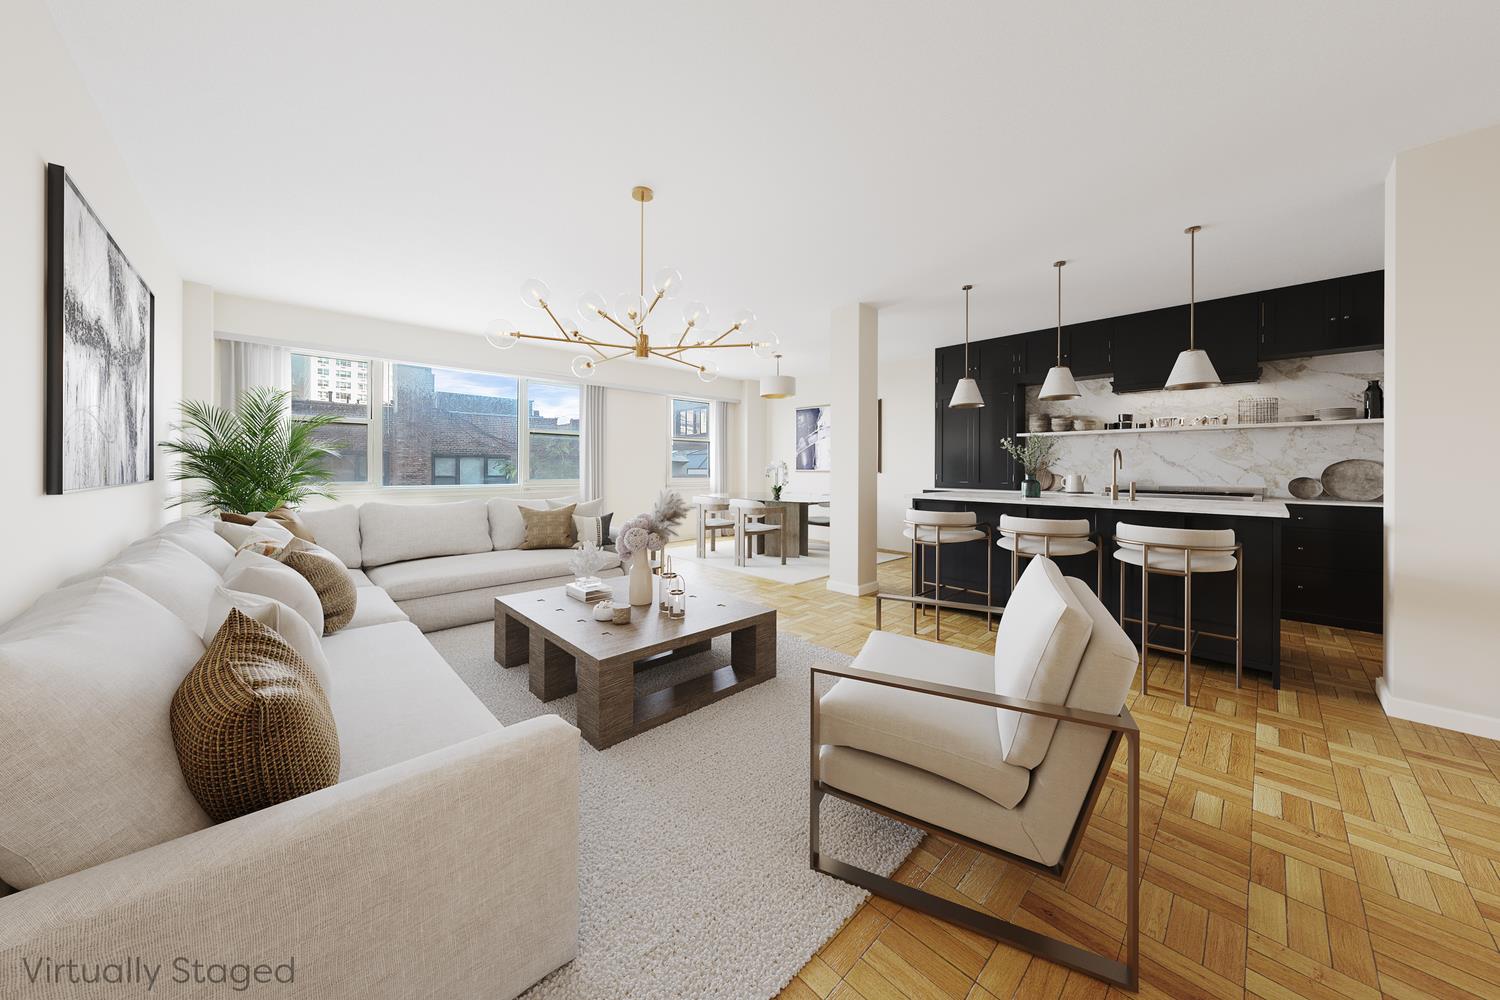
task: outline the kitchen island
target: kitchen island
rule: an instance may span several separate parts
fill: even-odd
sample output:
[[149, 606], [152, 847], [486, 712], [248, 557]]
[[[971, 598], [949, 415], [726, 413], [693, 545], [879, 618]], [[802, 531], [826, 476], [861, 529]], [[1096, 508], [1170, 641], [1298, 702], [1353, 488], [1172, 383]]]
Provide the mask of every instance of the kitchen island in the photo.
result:
[[[1100, 494], [1045, 493], [1032, 499], [1015, 490], [930, 490], [912, 497], [912, 506], [919, 509], [974, 511], [980, 524], [990, 524], [997, 539], [1000, 515], [1087, 519], [1096, 538], [1103, 541], [1105, 562], [1100, 598], [1117, 617], [1121, 601], [1119, 562], [1113, 559], [1115, 525], [1122, 522], [1178, 528], [1232, 529], [1243, 546], [1244, 668], [1267, 673], [1274, 687], [1280, 687], [1280, 655], [1282, 527], [1291, 514], [1283, 501], [1160, 497], [1115, 500]], [[1004, 606], [1010, 591], [1010, 553], [995, 546], [972, 543], [944, 547], [942, 565], [944, 586], [983, 591], [986, 577], [985, 558], [990, 560], [995, 605]], [[1192, 604], [1195, 627], [1228, 634], [1234, 633], [1234, 573], [1195, 575]], [[1151, 641], [1178, 644], [1182, 602], [1182, 580], [1155, 575], [1151, 579], [1152, 624], [1169, 626]], [[1195, 659], [1234, 665], [1234, 644], [1206, 636], [1194, 648]], [[1097, 557], [1092, 554], [1057, 559], [1064, 573], [1094, 583]], [[1141, 603], [1140, 571], [1127, 566], [1124, 598], [1126, 614], [1139, 618]], [[975, 601], [975, 596], [956, 589], [941, 596], [954, 600]], [[927, 555], [926, 578], [932, 581], [935, 571], [934, 559]], [[1131, 623], [1126, 629], [1138, 644], [1140, 626]]]

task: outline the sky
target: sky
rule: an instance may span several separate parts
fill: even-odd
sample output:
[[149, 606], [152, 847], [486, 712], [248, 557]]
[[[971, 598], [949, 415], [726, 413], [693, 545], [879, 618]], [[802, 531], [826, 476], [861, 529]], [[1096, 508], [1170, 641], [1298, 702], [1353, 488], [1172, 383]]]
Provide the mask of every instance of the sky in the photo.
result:
[[[435, 391], [490, 396], [514, 396], [517, 391], [517, 378], [499, 375], [434, 368]], [[529, 400], [533, 409], [543, 417], [554, 417], [564, 420], [577, 419], [579, 412], [579, 390], [577, 386], [549, 384], [532, 380], [529, 384]]]

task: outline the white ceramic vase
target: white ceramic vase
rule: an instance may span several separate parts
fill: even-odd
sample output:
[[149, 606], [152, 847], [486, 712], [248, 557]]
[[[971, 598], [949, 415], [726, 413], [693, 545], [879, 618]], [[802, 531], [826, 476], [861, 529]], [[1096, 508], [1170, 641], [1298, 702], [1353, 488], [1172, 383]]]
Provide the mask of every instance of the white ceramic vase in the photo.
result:
[[644, 549], [632, 551], [629, 569], [629, 598], [631, 606], [650, 606], [653, 602], [653, 583], [649, 552]]

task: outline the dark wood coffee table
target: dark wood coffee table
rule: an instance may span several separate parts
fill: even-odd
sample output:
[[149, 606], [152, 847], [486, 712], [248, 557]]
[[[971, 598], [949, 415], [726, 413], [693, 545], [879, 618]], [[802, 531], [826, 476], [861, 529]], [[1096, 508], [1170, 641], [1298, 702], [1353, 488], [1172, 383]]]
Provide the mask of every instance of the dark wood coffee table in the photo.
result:
[[[495, 660], [507, 669], [528, 662], [530, 691], [545, 702], [577, 691], [578, 727], [591, 745], [603, 749], [776, 676], [776, 611], [702, 586], [692, 586], [685, 618], [673, 622], [654, 605], [632, 608], [632, 623], [619, 625], [594, 621], [591, 606], [567, 597], [562, 587], [505, 595], [495, 599]], [[706, 674], [636, 698], [636, 672], [710, 650], [713, 637], [731, 634], [731, 663]], [[611, 580], [617, 605], [627, 600], [628, 578]]]

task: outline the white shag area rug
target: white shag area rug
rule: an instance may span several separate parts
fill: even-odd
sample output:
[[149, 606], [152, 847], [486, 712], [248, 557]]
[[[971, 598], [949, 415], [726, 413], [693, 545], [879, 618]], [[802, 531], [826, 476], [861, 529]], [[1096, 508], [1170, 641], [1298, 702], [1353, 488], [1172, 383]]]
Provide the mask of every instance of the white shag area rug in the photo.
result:
[[[863, 890], [809, 870], [807, 862], [808, 685], [811, 664], [846, 665], [851, 658], [784, 634], [778, 638], [778, 677], [600, 752], [581, 740], [580, 843], [580, 924], [578, 957], [524, 994], [528, 1000], [660, 1000], [774, 997], [868, 896]], [[486, 623], [429, 634], [429, 639], [503, 725], [550, 713], [576, 722], [573, 696], [542, 703], [528, 691], [526, 667], [502, 668], [493, 660], [493, 627]], [[822, 845], [832, 856], [883, 874], [892, 872], [921, 839], [916, 830], [827, 798], [822, 807]], [[705, 654], [638, 674], [638, 691], [660, 688], [729, 662], [727, 636]]]
[[[783, 567], [779, 556], [755, 555], [746, 566], [734, 566], [733, 541], [721, 539], [717, 552], [709, 551], [703, 559], [697, 558], [693, 545], [675, 546], [669, 550], [674, 569], [685, 574], [700, 566], [729, 573], [741, 574], [784, 584], [799, 584], [830, 576], [830, 563], [828, 550], [815, 548], [807, 555], [790, 558]], [[906, 557], [905, 553], [881, 552], [876, 553], [877, 565]]]

